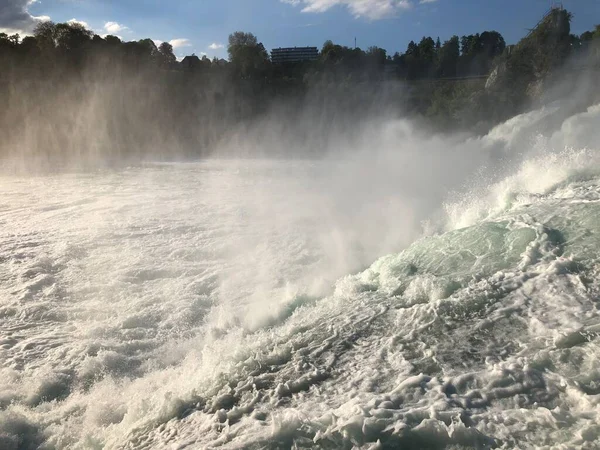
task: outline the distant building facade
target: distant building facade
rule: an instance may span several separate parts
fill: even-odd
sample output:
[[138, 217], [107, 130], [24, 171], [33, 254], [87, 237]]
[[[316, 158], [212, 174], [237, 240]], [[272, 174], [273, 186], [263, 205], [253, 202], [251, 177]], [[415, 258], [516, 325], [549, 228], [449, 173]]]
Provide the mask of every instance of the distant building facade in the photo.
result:
[[295, 63], [307, 61], [313, 61], [318, 59], [318, 47], [293, 47], [291, 48], [276, 48], [271, 50], [271, 59], [272, 63], [276, 64]]

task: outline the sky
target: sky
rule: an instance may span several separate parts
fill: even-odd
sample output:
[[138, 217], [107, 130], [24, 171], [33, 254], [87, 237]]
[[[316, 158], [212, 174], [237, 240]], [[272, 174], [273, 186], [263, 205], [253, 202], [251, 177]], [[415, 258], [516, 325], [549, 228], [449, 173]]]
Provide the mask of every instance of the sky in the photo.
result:
[[[354, 46], [355, 37], [359, 47], [364, 49], [374, 45], [384, 48], [391, 54], [404, 51], [410, 39], [418, 42], [423, 36], [439, 37], [443, 41], [455, 34], [460, 36], [490, 30], [501, 32], [508, 44], [515, 43], [533, 27], [554, 2], [550, 0], [0, 0], [0, 31], [28, 34], [38, 21], [50, 19], [56, 22], [79, 21], [100, 35], [113, 34], [127, 41], [150, 38], [157, 42], [170, 41], [179, 57], [190, 54], [226, 57], [227, 36], [235, 30], [253, 32], [267, 49], [291, 46], [320, 46], [328, 39], [342, 45]], [[578, 34], [591, 29], [600, 21], [600, 0], [565, 0], [561, 3], [573, 14], [572, 32]]]

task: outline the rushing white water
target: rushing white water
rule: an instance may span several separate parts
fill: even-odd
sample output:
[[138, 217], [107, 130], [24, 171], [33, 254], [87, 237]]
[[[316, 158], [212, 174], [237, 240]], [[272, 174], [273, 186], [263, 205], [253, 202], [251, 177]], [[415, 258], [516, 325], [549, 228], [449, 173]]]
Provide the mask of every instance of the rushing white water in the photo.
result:
[[[540, 110], [503, 124], [483, 139], [418, 138], [403, 123], [387, 125], [374, 145], [341, 161], [215, 161], [193, 164], [154, 165], [113, 172], [26, 177], [4, 176], [0, 181], [0, 448], [359, 448], [598, 448], [600, 444], [600, 157], [595, 150], [599, 108], [565, 120], [559, 130], [535, 139], [525, 132], [554, 111]], [[466, 174], [472, 175], [468, 190], [448, 196]], [[422, 221], [428, 219], [427, 236], [418, 238]], [[406, 138], [395, 144], [389, 130]]]

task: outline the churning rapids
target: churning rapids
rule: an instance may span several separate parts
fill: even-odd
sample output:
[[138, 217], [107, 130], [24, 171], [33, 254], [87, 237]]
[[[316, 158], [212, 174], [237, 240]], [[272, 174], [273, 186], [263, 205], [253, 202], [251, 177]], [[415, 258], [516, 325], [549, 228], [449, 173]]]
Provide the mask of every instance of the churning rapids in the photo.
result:
[[[21, 177], [3, 175], [0, 181], [0, 449], [320, 448], [600, 448], [600, 200], [600, 106], [559, 121], [552, 106], [512, 119], [482, 138], [415, 137], [407, 123], [383, 124], [355, 159], [319, 161], [214, 161], [184, 164], [158, 164], [118, 171]], [[409, 165], [420, 154], [419, 168]]]

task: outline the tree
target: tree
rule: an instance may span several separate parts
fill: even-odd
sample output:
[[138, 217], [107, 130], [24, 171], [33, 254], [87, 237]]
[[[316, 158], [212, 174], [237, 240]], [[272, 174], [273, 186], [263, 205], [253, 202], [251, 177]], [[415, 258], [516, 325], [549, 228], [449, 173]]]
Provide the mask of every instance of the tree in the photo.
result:
[[474, 35], [462, 36], [460, 40], [461, 48], [461, 55], [466, 59], [471, 59], [475, 57], [481, 50], [481, 45], [480, 36], [478, 33]]
[[505, 41], [502, 35], [495, 31], [484, 31], [484, 33], [464, 36], [460, 40], [461, 53], [459, 62], [460, 68], [460, 72], [464, 75], [484, 75], [489, 73], [493, 64], [493, 60], [504, 52], [506, 45]]
[[572, 49], [576, 51], [580, 50], [582, 46], [582, 39], [578, 36], [574, 34], [571, 34], [570, 37], [570, 41]]
[[87, 29], [82, 25], [78, 23], [59, 23], [54, 28], [54, 39], [56, 47], [64, 51], [74, 51], [81, 50], [85, 45], [91, 41], [93, 34], [93, 32]]
[[117, 46], [121, 44], [122, 43], [121, 39], [116, 36], [112, 35], [106, 35], [104, 39], [106, 43], [112, 46]]
[[484, 31], [479, 37], [479, 41], [478, 47], [479, 51], [483, 52], [490, 60], [502, 54], [506, 46], [505, 40], [501, 34], [495, 31]]
[[237, 31], [229, 35], [228, 42], [228, 53], [230, 61], [234, 60], [239, 52], [243, 51], [244, 47], [256, 47], [258, 43], [256, 36], [251, 33], [244, 32], [240, 31]]
[[170, 43], [166, 42], [162, 42], [158, 49], [159, 57], [160, 61], [159, 62], [162, 67], [166, 68], [171, 67], [176, 63], [177, 59], [173, 51], [173, 47]]
[[6, 33], [0, 33], [0, 49], [8, 49], [13, 47], [13, 45], [10, 38], [9, 37]]
[[20, 45], [19, 44], [20, 40], [20, 36], [19, 33], [8, 36], [8, 38], [9, 42], [14, 46]]
[[102, 37], [96, 34], [93, 35], [92, 42], [96, 45], [104, 45], [106, 42]]
[[236, 73], [243, 78], [252, 77], [263, 74], [268, 66], [269, 62], [269, 57], [267, 52], [262, 43], [259, 43], [256, 37], [251, 33], [238, 31], [229, 35], [228, 46], [228, 52], [230, 60]]
[[384, 64], [386, 57], [385, 50], [375, 47], [370, 47], [371, 54], [363, 52], [360, 48], [352, 48], [335, 44], [329, 40], [325, 42], [321, 51], [321, 60], [330, 71], [334, 66], [340, 69], [339, 73], [345, 77], [351, 72], [359, 71], [365, 68], [366, 64], [372, 64], [376, 65], [383, 61]]
[[156, 45], [152, 39], [147, 38], [140, 40], [137, 42], [139, 50], [153, 60], [158, 54], [158, 49]]
[[407, 46], [406, 55], [418, 57], [419, 55], [419, 48], [415, 42], [411, 40]]
[[597, 52], [600, 45], [600, 25], [596, 25], [594, 31], [587, 31], [581, 34], [579, 39], [580, 47], [592, 49], [593, 53]]
[[36, 38], [32, 36], [26, 36], [21, 42], [20, 47], [20, 51], [25, 54], [29, 54], [38, 53], [40, 49], [39, 50], [38, 42]]
[[419, 50], [419, 55], [423, 60], [428, 61], [433, 61], [435, 54], [435, 44], [434, 40], [430, 37], [423, 37], [418, 46]]
[[372, 46], [367, 49], [366, 55], [370, 64], [378, 66], [382, 66], [386, 63], [387, 54], [386, 50], [376, 46]]
[[438, 77], [455, 77], [457, 72], [457, 66], [460, 55], [460, 48], [459, 37], [455, 35], [450, 38], [449, 40], [445, 41], [438, 54], [437, 68], [436, 73]]
[[573, 16], [564, 9], [554, 9], [549, 15], [545, 17], [541, 24], [519, 43], [519, 47], [526, 48], [529, 53], [534, 56], [531, 62], [536, 73], [541, 74], [546, 74], [554, 68], [562, 64], [568, 57], [572, 51], [571, 40], [570, 22]]
[[415, 42], [411, 40], [407, 46], [406, 52], [397, 59], [398, 69], [399, 73], [405, 77], [409, 79], [414, 79], [420, 76], [420, 70], [419, 47]]
[[[203, 68], [207, 69], [211, 69], [210, 68], [212, 64], [210, 59], [205, 55], [203, 55], [201, 59], [201, 63]], [[217, 59], [217, 63], [218, 65], [218, 61]]]
[[55, 38], [56, 34], [56, 26], [54, 22], [49, 21], [45, 21], [37, 24], [33, 31], [33, 33], [41, 49], [45, 51], [53, 50], [56, 46]]
[[343, 51], [342, 46], [334, 44], [331, 40], [327, 40], [323, 45], [320, 55], [321, 59], [324, 63], [332, 64], [337, 62], [341, 59]]

